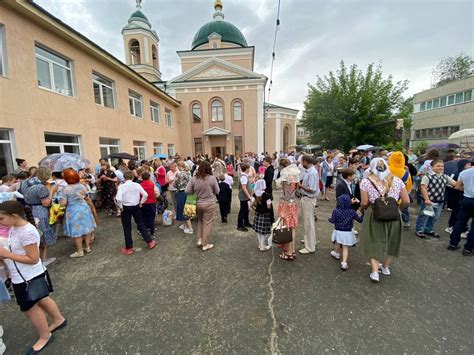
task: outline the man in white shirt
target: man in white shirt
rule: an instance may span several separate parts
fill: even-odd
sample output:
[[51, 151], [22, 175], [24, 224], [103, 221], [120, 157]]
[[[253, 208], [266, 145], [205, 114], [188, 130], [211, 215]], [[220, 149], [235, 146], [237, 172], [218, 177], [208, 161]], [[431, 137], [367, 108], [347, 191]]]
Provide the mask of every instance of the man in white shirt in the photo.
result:
[[132, 181], [134, 177], [132, 171], [126, 171], [124, 174], [125, 182], [119, 186], [116, 197], [117, 205], [121, 212], [121, 219], [124, 232], [125, 242], [125, 248], [121, 248], [121, 253], [128, 255], [133, 254], [133, 248], [132, 229], [131, 218], [133, 217], [141, 235], [147, 244], [149, 249], [153, 249], [156, 245], [156, 241], [151, 238], [150, 235], [143, 222], [141, 211], [141, 205], [147, 200], [148, 195], [141, 185]]

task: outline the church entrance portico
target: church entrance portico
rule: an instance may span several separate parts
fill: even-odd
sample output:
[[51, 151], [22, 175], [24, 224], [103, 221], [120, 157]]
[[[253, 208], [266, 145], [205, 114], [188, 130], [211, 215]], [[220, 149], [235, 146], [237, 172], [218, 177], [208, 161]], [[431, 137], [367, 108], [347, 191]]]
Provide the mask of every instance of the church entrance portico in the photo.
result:
[[231, 132], [222, 128], [216, 127], [212, 127], [207, 130], [201, 133], [205, 138], [204, 150], [204, 154], [210, 154], [214, 157], [219, 153], [222, 159], [225, 155], [225, 154], [231, 151], [230, 142], [229, 138]]

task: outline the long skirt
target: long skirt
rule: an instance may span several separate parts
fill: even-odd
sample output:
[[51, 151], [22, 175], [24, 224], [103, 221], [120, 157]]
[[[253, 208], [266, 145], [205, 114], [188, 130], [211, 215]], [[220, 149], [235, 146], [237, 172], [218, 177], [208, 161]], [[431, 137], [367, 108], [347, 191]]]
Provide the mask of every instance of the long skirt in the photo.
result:
[[395, 257], [399, 256], [402, 238], [402, 232], [401, 217], [398, 221], [382, 222], [378, 222], [374, 220], [373, 212], [373, 208], [368, 208], [364, 216], [362, 228], [361, 245], [367, 258], [374, 258], [378, 260], [382, 260], [389, 256]]

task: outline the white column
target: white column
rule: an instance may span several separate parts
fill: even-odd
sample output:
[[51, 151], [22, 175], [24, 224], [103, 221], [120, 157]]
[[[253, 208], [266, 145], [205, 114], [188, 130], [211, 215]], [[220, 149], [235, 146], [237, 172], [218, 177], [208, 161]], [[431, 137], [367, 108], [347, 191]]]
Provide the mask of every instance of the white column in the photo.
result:
[[264, 85], [258, 85], [257, 90], [257, 150], [257, 154], [264, 152], [264, 96]]
[[281, 137], [282, 133], [281, 128], [281, 117], [280, 113], [276, 113], [275, 126], [275, 150], [278, 152], [280, 152], [281, 148]]
[[142, 64], [146, 64], [150, 65], [151, 64], [150, 59], [149, 51], [148, 38], [146, 37], [144, 37], [144, 41], [145, 59], [145, 63]]

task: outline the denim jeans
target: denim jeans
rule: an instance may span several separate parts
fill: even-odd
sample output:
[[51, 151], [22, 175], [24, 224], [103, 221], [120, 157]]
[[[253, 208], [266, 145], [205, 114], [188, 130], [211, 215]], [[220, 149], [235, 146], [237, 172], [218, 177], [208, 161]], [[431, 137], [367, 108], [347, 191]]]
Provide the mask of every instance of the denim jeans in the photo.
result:
[[464, 197], [461, 205], [459, 213], [457, 222], [454, 228], [450, 238], [450, 244], [454, 246], [458, 245], [460, 241], [460, 237], [461, 233], [465, 230], [465, 227], [470, 218], [472, 218], [471, 227], [467, 237], [467, 240], [463, 248], [472, 252], [474, 248], [474, 198], [470, 198]]
[[154, 235], [155, 231], [156, 206], [156, 203], [146, 203], [148, 204], [143, 204], [141, 210], [143, 223], [146, 229], [149, 231], [150, 235]]
[[402, 219], [403, 223], [408, 224], [410, 220], [409, 217], [409, 212], [408, 207], [406, 207], [402, 209], [401, 214]]
[[435, 217], [424, 216], [423, 211], [426, 206], [425, 202], [422, 200], [420, 207], [419, 215], [416, 222], [416, 232], [425, 232], [429, 233], [434, 231], [434, 227], [442, 212], [444, 204], [444, 202], [433, 203], [432, 207], [433, 207], [435, 213]]

